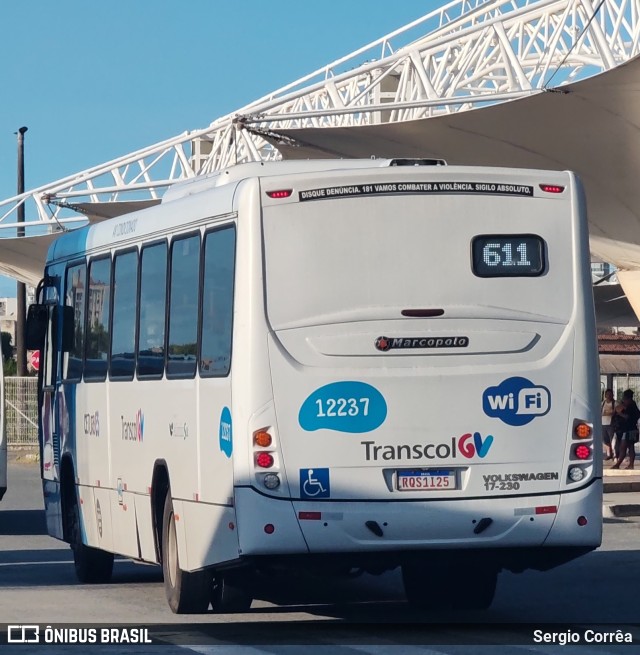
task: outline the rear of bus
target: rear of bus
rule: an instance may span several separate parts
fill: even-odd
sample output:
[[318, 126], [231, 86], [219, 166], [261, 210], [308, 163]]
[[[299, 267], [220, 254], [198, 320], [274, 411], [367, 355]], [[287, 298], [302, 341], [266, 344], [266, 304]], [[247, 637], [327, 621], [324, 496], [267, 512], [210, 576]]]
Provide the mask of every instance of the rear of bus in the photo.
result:
[[384, 167], [269, 178], [260, 180], [265, 330], [254, 334], [256, 353], [266, 343], [268, 378], [263, 380], [263, 395], [269, 399], [249, 420], [253, 441], [248, 485], [235, 491], [241, 553], [258, 556], [302, 554], [374, 572], [402, 565], [406, 578], [438, 580], [439, 571], [464, 570], [470, 577], [479, 564], [495, 570], [547, 569], [599, 546], [601, 539], [601, 464], [593, 429], [598, 419], [598, 368], [584, 200], [579, 183], [571, 173], [458, 167]]

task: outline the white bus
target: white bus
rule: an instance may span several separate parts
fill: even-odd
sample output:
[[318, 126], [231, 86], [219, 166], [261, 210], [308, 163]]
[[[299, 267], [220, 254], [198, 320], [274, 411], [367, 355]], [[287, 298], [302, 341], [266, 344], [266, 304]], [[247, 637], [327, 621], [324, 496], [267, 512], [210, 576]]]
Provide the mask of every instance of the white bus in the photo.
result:
[[595, 549], [601, 543], [602, 469], [599, 435], [599, 382], [585, 206], [580, 184], [573, 173], [450, 166], [427, 160], [323, 161], [244, 164], [171, 188], [161, 204], [61, 236], [50, 248], [37, 304], [30, 308], [28, 347], [42, 348], [41, 431], [45, 504], [49, 534], [71, 543], [80, 581], [105, 581], [111, 574], [114, 553], [163, 566], [167, 600], [175, 613], [248, 608], [254, 571], [302, 567], [336, 573], [381, 572], [401, 566], [408, 601], [427, 608], [484, 608], [491, 604], [500, 570], [548, 569]]

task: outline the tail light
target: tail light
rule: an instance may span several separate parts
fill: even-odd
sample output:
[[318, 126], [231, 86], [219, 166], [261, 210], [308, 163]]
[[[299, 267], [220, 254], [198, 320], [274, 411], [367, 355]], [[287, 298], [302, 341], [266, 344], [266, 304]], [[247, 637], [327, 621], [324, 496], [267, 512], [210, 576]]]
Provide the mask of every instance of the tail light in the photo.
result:
[[588, 423], [580, 422], [575, 425], [574, 430], [574, 434], [576, 438], [581, 439], [589, 439], [592, 435], [592, 428]]
[[555, 185], [549, 184], [540, 184], [539, 186], [541, 190], [547, 193], [551, 193], [558, 194], [563, 192], [565, 188], [564, 186]]
[[263, 468], [271, 468], [274, 463], [274, 458], [270, 453], [262, 451], [262, 452], [257, 453], [256, 458], [256, 463], [258, 467]]
[[252, 436], [253, 446], [254, 450], [253, 455], [255, 479], [263, 488], [272, 492], [279, 493], [282, 491], [282, 474], [280, 470], [282, 459], [279, 453], [277, 438], [273, 426], [266, 426], [253, 431]]
[[274, 199], [281, 199], [288, 198], [292, 195], [293, 189], [284, 189], [280, 190], [266, 191], [267, 196]]
[[265, 430], [259, 430], [254, 433], [254, 444], [259, 447], [266, 448], [270, 447], [272, 444], [272, 436]]
[[588, 445], [580, 444], [574, 450], [574, 454], [577, 459], [582, 460], [586, 460], [591, 458], [591, 449]]

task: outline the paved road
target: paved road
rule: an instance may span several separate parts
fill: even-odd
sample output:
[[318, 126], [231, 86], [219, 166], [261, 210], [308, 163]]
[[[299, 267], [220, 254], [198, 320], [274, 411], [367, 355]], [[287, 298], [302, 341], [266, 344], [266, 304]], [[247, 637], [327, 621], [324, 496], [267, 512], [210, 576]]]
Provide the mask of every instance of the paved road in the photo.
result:
[[[273, 582], [246, 614], [173, 616], [166, 603], [159, 569], [122, 560], [116, 562], [113, 582], [107, 585], [80, 585], [75, 582], [70, 549], [45, 534], [37, 464], [12, 461], [10, 467], [9, 490], [0, 508], [0, 623], [41, 624], [82, 623], [154, 625], [153, 636], [164, 643], [199, 644], [197, 652], [239, 655], [299, 651], [285, 649], [286, 644], [316, 644], [321, 650], [329, 644], [349, 644], [349, 652], [419, 653], [491, 652], [453, 646], [465, 640], [479, 644], [531, 643], [531, 633], [537, 624], [566, 623], [580, 630], [592, 624], [609, 624], [608, 630], [625, 625], [640, 642], [639, 607], [638, 592], [640, 582], [639, 521], [638, 517], [605, 519], [605, 537], [602, 549], [551, 572], [502, 573], [494, 606], [487, 612], [438, 613], [427, 616], [411, 610], [404, 601], [401, 580], [396, 572], [379, 577], [365, 576], [354, 581], [330, 582], [313, 578]], [[523, 623], [533, 624], [523, 632], [502, 624]], [[572, 647], [542, 647], [545, 652], [570, 652]], [[608, 652], [624, 652], [625, 648], [637, 649], [637, 645], [629, 647], [610, 646]], [[132, 652], [156, 651], [157, 646], [137, 647]], [[11, 647], [26, 655], [30, 647]], [[449, 645], [427, 649], [425, 644]], [[477, 624], [462, 630], [460, 623]], [[174, 653], [174, 647], [165, 647], [165, 653]]]

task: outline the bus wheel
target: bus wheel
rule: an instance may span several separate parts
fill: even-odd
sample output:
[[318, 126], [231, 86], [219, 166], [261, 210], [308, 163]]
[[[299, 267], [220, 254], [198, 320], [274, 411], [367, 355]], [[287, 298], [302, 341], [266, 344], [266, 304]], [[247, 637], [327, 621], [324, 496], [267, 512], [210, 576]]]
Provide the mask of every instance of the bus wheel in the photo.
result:
[[68, 499], [68, 520], [70, 544], [73, 554], [76, 576], [81, 583], [106, 583], [110, 581], [112, 574], [114, 557], [111, 553], [85, 545], [82, 541], [79, 510], [74, 489], [72, 498]]
[[210, 598], [213, 611], [219, 613], [239, 613], [249, 610], [252, 602], [252, 597], [243, 587], [230, 584], [226, 578], [222, 575], [215, 575], [213, 579], [213, 584]]
[[162, 546], [162, 563], [166, 598], [172, 611], [177, 614], [184, 614], [203, 613], [207, 611], [210, 600], [211, 573], [206, 571], [188, 572], [181, 570], [179, 565], [175, 521], [170, 489], [165, 500], [163, 517]]

